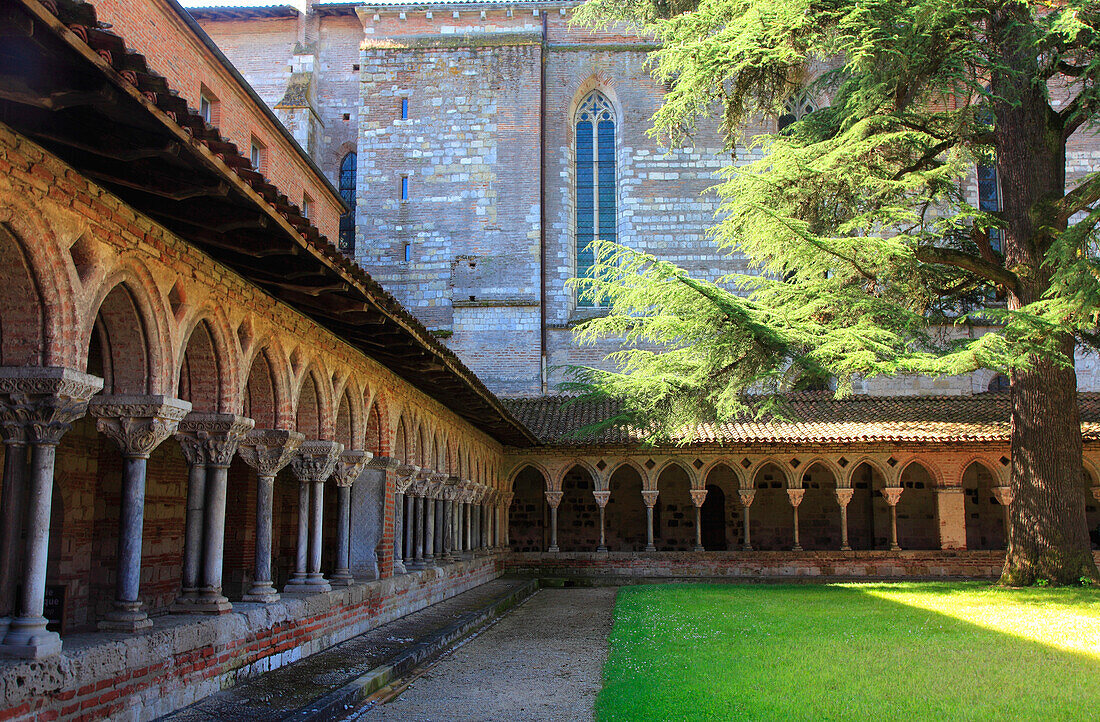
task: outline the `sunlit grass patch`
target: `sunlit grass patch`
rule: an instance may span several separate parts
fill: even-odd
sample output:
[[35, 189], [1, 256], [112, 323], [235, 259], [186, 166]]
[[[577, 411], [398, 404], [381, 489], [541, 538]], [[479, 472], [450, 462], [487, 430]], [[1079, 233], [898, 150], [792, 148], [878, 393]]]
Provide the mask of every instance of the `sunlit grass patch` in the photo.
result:
[[600, 720], [854, 719], [1097, 719], [1100, 715], [1100, 592], [1088, 589], [1009, 590], [978, 583], [905, 583], [901, 584], [778, 585], [666, 585], [623, 588], [617, 599], [610, 657], [604, 669], [605, 685], [596, 705]]

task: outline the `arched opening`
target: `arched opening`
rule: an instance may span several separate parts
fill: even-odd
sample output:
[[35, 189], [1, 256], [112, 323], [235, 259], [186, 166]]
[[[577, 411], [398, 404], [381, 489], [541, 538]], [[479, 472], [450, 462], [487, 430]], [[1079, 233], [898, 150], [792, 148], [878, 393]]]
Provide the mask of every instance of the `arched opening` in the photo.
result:
[[837, 481], [832, 471], [822, 463], [814, 463], [802, 472], [803, 499], [799, 507], [799, 521], [800, 545], [807, 550], [838, 550], [842, 545], [840, 518], [840, 511], [836, 498]]
[[[151, 372], [149, 361], [149, 348], [145, 325], [134, 296], [123, 283], [112, 289], [103, 300], [93, 326], [94, 343], [90, 340], [89, 367], [103, 372], [105, 381], [103, 394], [148, 395]], [[92, 360], [91, 351], [98, 353], [98, 358]]]
[[724, 464], [718, 464], [707, 473], [706, 482], [707, 495], [701, 510], [702, 540], [705, 549], [709, 551], [719, 551], [739, 548], [743, 526], [738, 493], [740, 481], [733, 469]]
[[44, 363], [45, 351], [45, 314], [42, 300], [30, 261], [22, 246], [8, 229], [0, 224], [0, 263], [5, 272], [4, 282], [0, 295], [0, 366], [39, 366]]
[[694, 505], [690, 497], [691, 481], [686, 471], [677, 464], [671, 464], [661, 471], [658, 477], [657, 486], [659, 493], [654, 509], [654, 544], [658, 551], [688, 551], [694, 548], [695, 536]]
[[381, 419], [377, 405], [372, 405], [366, 419], [365, 438], [364, 449], [371, 452], [377, 456], [382, 456], [383, 452], [382, 433], [383, 433]]
[[[574, 118], [575, 128], [575, 276], [580, 279], [590, 275], [594, 260], [593, 241], [598, 240], [613, 242], [617, 240], [616, 140], [615, 113], [610, 101], [600, 91], [592, 90], [579, 104]], [[593, 301], [582, 296], [577, 299], [577, 306], [591, 306]]]
[[192, 403], [192, 412], [213, 413], [220, 409], [220, 369], [212, 335], [206, 321], [200, 321], [192, 332], [182, 359], [178, 388], [178, 397]]
[[562, 481], [562, 497], [558, 511], [558, 531], [557, 536], [559, 549], [563, 552], [594, 551], [599, 544], [599, 510], [592, 492], [595, 488], [595, 482], [588, 470], [582, 466], [576, 465], [566, 473]]
[[879, 491], [885, 486], [885, 479], [881, 471], [872, 463], [862, 462], [851, 473], [851, 483], [853, 494], [848, 506], [847, 516], [848, 520], [849, 546], [854, 550], [869, 550], [877, 548], [889, 548], [889, 510]]
[[321, 439], [321, 420], [319, 387], [313, 374], [309, 372], [303, 380], [298, 401], [296, 419], [297, 431], [305, 435], [307, 441]]
[[406, 464], [410, 463], [411, 458], [406, 430], [405, 426], [405, 422], [403, 418], [399, 418], [396, 428], [394, 442], [394, 458]]
[[1097, 486], [1098, 482], [1092, 475], [1086, 467], [1083, 472], [1083, 479], [1085, 487], [1085, 503], [1086, 523], [1093, 550], [1100, 549], [1100, 502], [1092, 490]]
[[992, 491], [998, 484], [992, 472], [981, 462], [974, 461], [964, 471], [962, 477], [962, 486], [964, 495], [967, 550], [998, 550], [1006, 548], [1004, 507], [1000, 505]]
[[546, 482], [541, 472], [536, 467], [526, 466], [515, 477], [512, 488], [514, 494], [509, 511], [509, 534], [510, 550], [517, 552], [527, 552], [542, 551], [548, 546], [546, 521], [547, 511], [544, 492], [546, 488]]
[[770, 461], [760, 468], [754, 476], [755, 493], [750, 515], [751, 537], [753, 548], [759, 550], [783, 551], [791, 549], [794, 545], [793, 522], [793, 512], [787, 492], [787, 478], [782, 469]]
[[930, 472], [918, 461], [907, 466], [900, 478], [900, 486], [904, 489], [897, 507], [897, 524], [898, 544], [902, 549], [921, 550], [934, 550], [940, 548], [939, 531], [935, 493], [935, 482]]
[[609, 500], [605, 511], [606, 537], [606, 546], [611, 551], [640, 551], [646, 548], [646, 510], [642, 495], [643, 481], [639, 472], [631, 466], [625, 464], [618, 467], [609, 477]]
[[351, 411], [351, 402], [348, 393], [346, 392], [341, 395], [337, 410], [335, 429], [335, 441], [344, 445], [345, 449], [349, 450], [354, 448], [354, 440]]
[[246, 384], [243, 402], [244, 407], [243, 411], [244, 415], [254, 420], [256, 429], [274, 429], [276, 424], [276, 400], [274, 374], [266, 350], [258, 353], [252, 363]]

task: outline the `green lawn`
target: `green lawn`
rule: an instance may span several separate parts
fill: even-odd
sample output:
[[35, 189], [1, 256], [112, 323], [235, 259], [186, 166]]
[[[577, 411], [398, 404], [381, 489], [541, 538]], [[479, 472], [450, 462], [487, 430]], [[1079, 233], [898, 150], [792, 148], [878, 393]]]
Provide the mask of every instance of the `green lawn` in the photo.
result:
[[609, 659], [604, 668], [604, 687], [597, 700], [598, 720], [872, 719], [877, 720], [1100, 719], [1100, 590], [1081, 588], [1009, 590], [979, 583], [819, 584], [815, 585], [655, 585], [622, 588], [617, 598]]

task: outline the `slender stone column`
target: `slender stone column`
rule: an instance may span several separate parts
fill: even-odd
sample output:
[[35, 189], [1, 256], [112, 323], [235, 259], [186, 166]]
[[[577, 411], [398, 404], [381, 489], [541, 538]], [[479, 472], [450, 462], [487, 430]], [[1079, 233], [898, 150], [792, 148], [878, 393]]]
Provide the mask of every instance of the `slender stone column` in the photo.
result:
[[886, 502], [890, 508], [891, 521], [890, 538], [890, 550], [895, 551], [902, 549], [898, 544], [897, 527], [897, 515], [896, 508], [904, 489], [900, 487], [888, 487], [881, 490], [882, 494]]
[[[331, 590], [331, 586], [320, 571], [323, 522], [323, 497], [324, 483], [332, 474], [344, 446], [336, 441], [304, 441], [291, 463], [291, 467], [300, 484], [299, 499], [299, 547], [297, 557], [299, 569], [284, 589], [284, 593], [313, 593]], [[304, 580], [300, 572], [303, 559], [309, 562]], [[312, 496], [312, 513], [309, 505]]]
[[176, 436], [188, 466], [188, 481], [186, 502], [184, 552], [182, 570], [181, 593], [173, 605], [173, 611], [182, 612], [190, 612], [198, 597], [202, 551], [202, 536], [205, 505], [207, 472], [206, 463], [206, 454], [202, 440], [177, 432]]
[[792, 551], [803, 551], [800, 541], [800, 530], [799, 525], [798, 510], [805, 494], [805, 490], [800, 488], [795, 489], [787, 489], [788, 498], [793, 510], [793, 521], [794, 543], [792, 547]]
[[[176, 610], [209, 613], [224, 613], [232, 609], [229, 601], [222, 593], [222, 580], [225, 528], [225, 513], [228, 470], [241, 439], [254, 425], [254, 420], [230, 414], [202, 413], [191, 412], [180, 423], [175, 435], [188, 459], [201, 460], [206, 476], [204, 484], [199, 485], [204, 498], [196, 504], [198, 508], [196, 525], [201, 531], [201, 539], [193, 543], [193, 551], [201, 557], [197, 585], [190, 596], [185, 593], [177, 603]], [[191, 504], [191, 487], [189, 483], [188, 503], [188, 522], [193, 522]], [[185, 553], [184, 583], [188, 583]], [[191, 478], [198, 476], [192, 465]]]
[[435, 490], [429, 490], [425, 492], [424, 503], [425, 508], [424, 529], [424, 562], [426, 566], [435, 566], [435, 557], [434, 550], [436, 538], [435, 530], [436, 528], [436, 500], [434, 496]]
[[298, 432], [285, 430], [262, 429], [250, 431], [241, 441], [238, 452], [243, 461], [257, 472], [256, 526], [253, 583], [243, 600], [249, 602], [272, 603], [281, 597], [274, 588], [271, 571], [272, 555], [273, 487], [275, 476], [289, 464], [304, 440], [304, 436]]
[[16, 415], [9, 415], [7, 405], [0, 405], [0, 430], [5, 448], [5, 458], [0, 516], [0, 641], [6, 633], [14, 610], [23, 557], [22, 530], [23, 525], [27, 462], [27, 431], [23, 419]]
[[502, 533], [503, 537], [502, 546], [505, 550], [510, 550], [510, 507], [514, 497], [514, 492], [505, 492], [502, 497], [502, 508], [503, 512], [502, 525]]
[[421, 484], [418, 483], [413, 489], [414, 501], [414, 547], [413, 568], [418, 569], [423, 569], [426, 565], [424, 554], [424, 527], [425, 505], [424, 490]]
[[609, 500], [610, 494], [610, 490], [594, 490], [593, 495], [599, 510], [599, 541], [596, 552], [607, 552], [605, 529], [605, 516], [606, 506]]
[[[26, 540], [18, 599], [12, 610], [13, 615], [5, 630], [0, 652], [6, 656], [37, 659], [61, 653], [62, 644], [59, 635], [46, 629], [47, 621], [44, 615], [45, 589], [56, 447], [73, 422], [85, 414], [89, 399], [103, 387], [102, 379], [64, 368], [4, 367], [0, 369], [0, 417], [5, 427], [5, 440], [16, 435], [15, 426], [22, 426], [24, 438], [31, 446], [30, 465], [25, 474], [5, 475], [5, 502], [8, 483], [22, 481], [22, 492], [15, 497], [25, 502], [25, 524]], [[18, 543], [8, 550], [18, 553]], [[5, 453], [10, 452], [14, 445], [9, 443]]]
[[705, 489], [691, 489], [689, 492], [693, 503], [695, 514], [695, 518], [696, 542], [693, 551], [705, 551], [702, 541], [701, 518], [701, 508], [705, 501], [707, 494], [707, 490]]
[[854, 490], [850, 488], [837, 488], [834, 493], [840, 509], [841, 523], [841, 551], [851, 551], [849, 540], [847, 508], [854, 494]]
[[1011, 506], [1014, 500], [1014, 495], [1010, 486], [1000, 486], [992, 488], [992, 493], [1002, 507], [1004, 516], [1004, 525], [1006, 548], [1008, 547], [1010, 541], [1011, 529]]
[[442, 504], [443, 525], [442, 544], [442, 555], [441, 560], [445, 563], [451, 563], [454, 561], [453, 548], [453, 539], [454, 533], [453, 522], [454, 518], [453, 507], [453, 488], [447, 487], [444, 492]]
[[[413, 545], [415, 518], [414, 509], [415, 502], [410, 490], [419, 470], [417, 466], [398, 462], [394, 469], [396, 480], [395, 509], [395, 552], [394, 573], [406, 573], [414, 567], [414, 549]], [[398, 516], [401, 524], [398, 529]]]
[[647, 523], [647, 543], [645, 551], [649, 552], [656, 551], [654, 540], [654, 531], [653, 527], [654, 517], [653, 509], [657, 501], [659, 494], [659, 490], [643, 490], [641, 493], [646, 507]]
[[491, 492], [487, 489], [483, 491], [479, 505], [480, 530], [481, 534], [481, 550], [488, 551], [491, 545], [491, 523], [488, 512], [488, 505], [486, 501]]
[[331, 582], [334, 585], [347, 586], [355, 582], [350, 569], [351, 497], [351, 487], [362, 473], [373, 456], [372, 453], [360, 450], [345, 450], [340, 454], [333, 473], [337, 491], [337, 544], [335, 568]]
[[482, 491], [480, 486], [474, 490], [470, 506], [472, 534], [472, 550], [476, 553], [480, 552], [482, 548], [481, 523], [481, 512], [480, 499]]
[[162, 396], [96, 396], [89, 405], [90, 413], [97, 418], [97, 430], [115, 441], [119, 446], [125, 461], [123, 476], [116, 578], [116, 596], [111, 610], [99, 624], [100, 629], [118, 631], [136, 631], [150, 627], [151, 622], [141, 607], [139, 596], [144, 506], [148, 458], [156, 447], [175, 431], [179, 423], [192, 408], [189, 402]]
[[404, 559], [407, 570], [415, 568], [415, 545], [414, 541], [415, 533], [415, 498], [411, 492], [405, 494], [405, 509], [404, 520], [405, 524], [404, 535], [404, 546], [405, 548]]
[[738, 492], [743, 510], [743, 518], [744, 540], [743, 551], [752, 551], [750, 527], [750, 509], [754, 499], [755, 494], [755, 490], [749, 489], [739, 489]]
[[442, 489], [438, 489], [435, 501], [435, 533], [434, 538], [433, 553], [437, 562], [443, 562], [444, 552], [445, 524], [444, 520], [445, 502], [443, 495]]
[[563, 491], [545, 491], [545, 497], [551, 511], [551, 532], [550, 545], [547, 550], [549, 553], [558, 553], [559, 549], [557, 541], [557, 511], [563, 495]]
[[295, 568], [288, 582], [284, 587], [284, 593], [309, 591], [307, 586], [308, 572], [309, 516], [309, 508], [310, 496], [308, 483], [299, 480]]

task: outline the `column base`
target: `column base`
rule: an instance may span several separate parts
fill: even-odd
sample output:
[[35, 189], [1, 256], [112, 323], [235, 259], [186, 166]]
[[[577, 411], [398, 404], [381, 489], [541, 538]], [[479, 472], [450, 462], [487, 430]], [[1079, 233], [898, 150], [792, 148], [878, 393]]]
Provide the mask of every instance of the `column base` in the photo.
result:
[[608, 553], [608, 549], [605, 545], [601, 545], [596, 548], [596, 552], [599, 553]]
[[423, 564], [424, 567], [432, 567], [436, 566], [436, 561], [434, 556], [425, 556]]
[[39, 659], [60, 654], [62, 649], [62, 642], [59, 634], [46, 629], [47, 620], [43, 617], [17, 618], [11, 620], [6, 634], [0, 647], [0, 655], [19, 658]]
[[753, 551], [753, 548], [751, 544], [747, 544], [749, 545], [744, 545], [742, 549], [744, 551], [749, 552]]
[[848, 545], [843, 545], [840, 547], [840, 551], [850, 551], [853, 549]]
[[700, 545], [697, 545], [693, 547], [693, 551], [696, 552], [701, 552], [706, 551], [704, 546]]
[[657, 550], [656, 549], [655, 545], [650, 544], [645, 547], [645, 551], [648, 552], [654, 552]]
[[226, 597], [220, 594], [214, 593], [202, 595], [193, 603], [191, 611], [195, 613], [208, 614], [224, 614], [232, 611], [232, 605]]
[[791, 551], [796, 552], [800, 552], [804, 551], [802, 547], [799, 545], [794, 545], [791, 549]]
[[337, 571], [329, 581], [332, 586], [349, 586], [355, 583], [355, 578], [351, 575], [350, 571]]
[[274, 588], [270, 582], [254, 585], [248, 592], [242, 596], [242, 601], [247, 602], [264, 603], [264, 604], [276, 602], [281, 598], [280, 595]]
[[903, 549], [897, 544], [892, 544], [890, 548], [890, 551], [900, 551]]
[[393, 565], [393, 575], [404, 574], [408, 573], [408, 570], [402, 561], [395, 561]]
[[114, 602], [115, 608], [108, 612], [103, 620], [99, 621], [97, 627], [103, 631], [136, 632], [152, 628], [152, 621], [148, 619], [146, 613], [140, 609], [142, 602], [122, 602]]
[[322, 590], [318, 589], [318, 585], [311, 584], [305, 581], [289, 581], [284, 587], [282, 591], [282, 595], [293, 595], [312, 594]]
[[423, 560], [416, 560], [414, 559], [406, 564], [408, 571], [418, 571], [424, 569], [425, 567]]
[[559, 553], [560, 549], [557, 545], [552, 545], [547, 548], [547, 552], [550, 553]]

